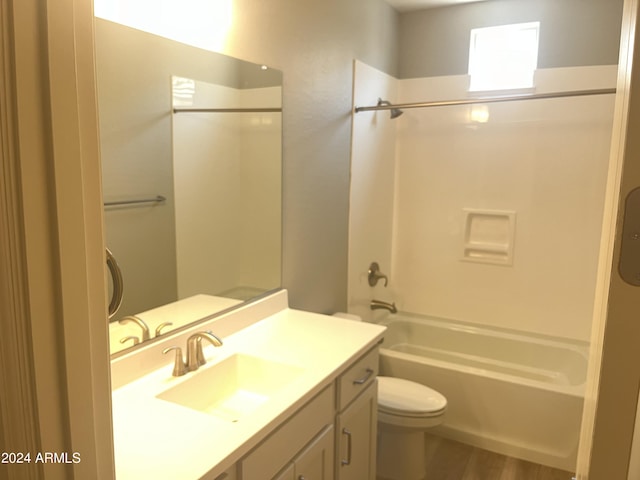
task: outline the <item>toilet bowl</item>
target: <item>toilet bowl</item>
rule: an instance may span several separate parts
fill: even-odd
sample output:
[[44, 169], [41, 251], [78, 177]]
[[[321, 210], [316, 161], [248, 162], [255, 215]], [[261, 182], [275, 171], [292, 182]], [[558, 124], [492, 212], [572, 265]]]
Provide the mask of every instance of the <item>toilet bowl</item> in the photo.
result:
[[[394, 377], [378, 376], [378, 433], [377, 456], [377, 478], [387, 480], [426, 480], [425, 461], [425, 432], [430, 428], [442, 423], [447, 405], [447, 400], [442, 394], [421, 384], [404, 379]], [[362, 321], [360, 316], [337, 311], [334, 316], [351, 320]]]
[[424, 434], [426, 430], [442, 423], [448, 402], [442, 394], [426, 386], [408, 380], [392, 377], [378, 376], [378, 439], [377, 472], [378, 477], [388, 480], [423, 480], [425, 476], [425, 441]]

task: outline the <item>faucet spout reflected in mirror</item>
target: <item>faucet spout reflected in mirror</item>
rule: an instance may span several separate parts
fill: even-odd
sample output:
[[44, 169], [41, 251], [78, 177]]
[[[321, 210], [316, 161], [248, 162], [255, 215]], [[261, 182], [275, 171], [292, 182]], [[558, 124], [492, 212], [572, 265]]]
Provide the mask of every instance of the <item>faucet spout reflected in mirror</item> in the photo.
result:
[[206, 340], [217, 348], [223, 345], [223, 341], [210, 331], [203, 331], [201, 332], [197, 332], [190, 336], [187, 341], [187, 358], [186, 367], [188, 371], [193, 371], [198, 369], [198, 368], [206, 363], [202, 347], [202, 340]]
[[150, 340], [150, 333], [148, 325], [138, 316], [126, 316], [119, 320], [119, 324], [133, 323], [137, 324], [142, 330], [142, 341]]
[[370, 303], [370, 309], [372, 310], [383, 309], [387, 310], [391, 313], [397, 313], [397, 309], [395, 303], [395, 302], [390, 303], [378, 300], [373, 299]]

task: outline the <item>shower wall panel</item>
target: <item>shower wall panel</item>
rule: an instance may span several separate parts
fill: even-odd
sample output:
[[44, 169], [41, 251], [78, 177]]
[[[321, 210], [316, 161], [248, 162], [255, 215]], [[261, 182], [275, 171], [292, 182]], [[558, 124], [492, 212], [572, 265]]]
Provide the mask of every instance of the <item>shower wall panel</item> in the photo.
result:
[[[396, 302], [401, 310], [582, 340], [589, 339], [614, 101], [613, 94], [584, 97], [510, 102], [484, 105], [407, 109], [397, 124], [397, 141], [392, 282]], [[465, 209], [516, 212], [511, 265], [463, 262]], [[598, 66], [539, 70], [536, 77], [536, 92], [575, 90], [615, 86], [616, 66]], [[399, 102], [409, 102], [467, 98], [467, 76], [452, 76], [399, 80]]]
[[[353, 119], [353, 137], [352, 141], [349, 228], [348, 297], [349, 311], [370, 320], [372, 313], [368, 306], [372, 298], [387, 301], [393, 301], [393, 285], [385, 288], [383, 280], [373, 287], [368, 284], [367, 271], [372, 261], [378, 262], [383, 273], [390, 275], [393, 225], [396, 128], [398, 119], [392, 120], [388, 111], [358, 113]], [[396, 101], [397, 79], [360, 62], [356, 61], [354, 65], [354, 106], [376, 105], [379, 97], [392, 102]]]

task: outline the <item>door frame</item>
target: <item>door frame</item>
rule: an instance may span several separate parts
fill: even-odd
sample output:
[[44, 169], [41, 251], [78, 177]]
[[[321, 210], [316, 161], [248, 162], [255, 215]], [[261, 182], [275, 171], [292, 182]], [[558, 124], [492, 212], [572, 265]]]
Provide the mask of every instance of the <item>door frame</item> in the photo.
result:
[[[102, 198], [94, 66], [93, 0], [3, 0], [0, 9], [0, 106], [2, 147], [0, 151], [0, 262], [0, 311], [3, 321], [0, 349], [2, 361], [0, 423], [4, 448], [33, 455], [31, 465], [16, 465], [8, 474], [23, 478], [67, 479], [72, 478], [114, 478], [113, 446], [104, 246], [102, 220]], [[67, 455], [68, 463], [35, 463], [35, 455], [50, 452]]]
[[640, 185], [640, 163], [636, 159], [640, 153], [640, 137], [627, 133], [640, 129], [640, 72], [632, 66], [640, 64], [640, 37], [636, 36], [639, 21], [638, 0], [625, 0], [623, 13], [616, 99], [598, 271], [589, 363], [576, 475], [579, 480], [603, 480], [626, 479], [628, 475], [640, 379], [640, 331], [638, 317], [640, 290], [625, 283], [618, 272], [624, 198], [634, 188]]

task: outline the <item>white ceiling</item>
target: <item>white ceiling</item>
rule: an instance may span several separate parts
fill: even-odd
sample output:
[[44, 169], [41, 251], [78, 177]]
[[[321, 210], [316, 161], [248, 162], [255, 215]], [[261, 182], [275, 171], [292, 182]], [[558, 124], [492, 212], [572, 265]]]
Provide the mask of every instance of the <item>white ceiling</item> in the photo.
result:
[[485, 1], [483, 0], [385, 0], [397, 10], [403, 12], [407, 11], [446, 6], [464, 3], [469, 3], [479, 1]]

